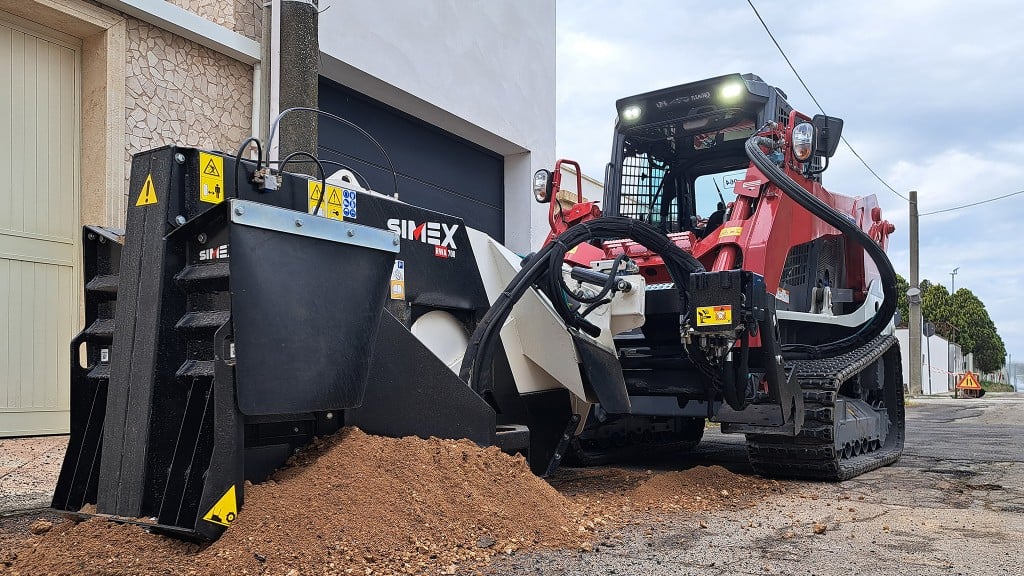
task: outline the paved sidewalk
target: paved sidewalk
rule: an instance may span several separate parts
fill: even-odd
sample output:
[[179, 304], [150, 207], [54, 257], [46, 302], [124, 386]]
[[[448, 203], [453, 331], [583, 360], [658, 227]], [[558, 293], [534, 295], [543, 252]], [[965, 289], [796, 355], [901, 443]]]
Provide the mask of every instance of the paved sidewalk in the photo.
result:
[[0, 438], [0, 514], [49, 506], [57, 479], [67, 443], [68, 435], [19, 438]]

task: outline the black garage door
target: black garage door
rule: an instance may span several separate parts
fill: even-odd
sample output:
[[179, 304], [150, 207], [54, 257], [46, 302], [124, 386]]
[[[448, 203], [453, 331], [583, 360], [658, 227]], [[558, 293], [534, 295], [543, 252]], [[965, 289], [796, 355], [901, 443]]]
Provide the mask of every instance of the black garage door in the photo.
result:
[[[375, 137], [388, 153], [398, 174], [399, 198], [405, 202], [463, 218], [469, 226], [483, 231], [500, 241], [504, 239], [503, 198], [503, 157], [343, 87], [329, 80], [321, 78], [319, 88], [319, 104], [321, 109], [354, 122]], [[321, 158], [347, 164], [368, 180], [373, 190], [390, 195], [394, 188], [393, 177], [382, 154], [372, 143], [353, 129], [322, 116], [319, 125], [319, 152]], [[329, 173], [337, 167], [327, 166]]]

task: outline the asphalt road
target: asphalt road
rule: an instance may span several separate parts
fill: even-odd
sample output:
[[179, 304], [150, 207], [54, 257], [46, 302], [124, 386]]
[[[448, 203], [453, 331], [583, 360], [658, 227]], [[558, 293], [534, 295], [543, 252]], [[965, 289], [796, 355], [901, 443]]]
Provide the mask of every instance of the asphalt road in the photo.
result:
[[[526, 575], [542, 574], [591, 575], [597, 574], [702, 575], [736, 574], [863, 575], [1024, 575], [1024, 394], [991, 394], [980, 400], [916, 399], [908, 409], [908, 436], [904, 457], [896, 464], [839, 484], [787, 482], [788, 492], [765, 501], [753, 510], [715, 512], [701, 517], [682, 514], [661, 518], [667, 522], [632, 528], [606, 539], [590, 553], [559, 552], [523, 554], [505, 558], [493, 565], [493, 574]], [[717, 463], [739, 473], [749, 473], [742, 438], [710, 431], [694, 455], [674, 465], [681, 469], [698, 464]], [[815, 534], [814, 524], [826, 526], [823, 534]]]

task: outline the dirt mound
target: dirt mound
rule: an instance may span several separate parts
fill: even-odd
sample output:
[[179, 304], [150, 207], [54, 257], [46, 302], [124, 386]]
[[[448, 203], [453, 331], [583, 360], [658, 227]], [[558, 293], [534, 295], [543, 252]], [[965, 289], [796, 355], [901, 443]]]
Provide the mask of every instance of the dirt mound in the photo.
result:
[[62, 523], [5, 558], [9, 574], [297, 574], [445, 574], [483, 566], [491, 556], [524, 548], [579, 548], [587, 542], [595, 525], [585, 519], [579, 507], [531, 472], [523, 458], [505, 455], [495, 448], [482, 449], [468, 441], [397, 439], [370, 436], [356, 429], [346, 429], [294, 458], [294, 462], [265, 483], [247, 487], [245, 506], [236, 523], [216, 542], [205, 548], [146, 533], [142, 528], [96, 520]]
[[122, 525], [98, 519], [77, 523], [69, 520], [52, 526], [45, 534], [30, 536], [26, 519], [22, 546], [0, 552], [0, 575], [195, 575], [272, 574], [281, 576], [355, 574], [365, 575], [470, 573], [487, 565], [492, 556], [524, 549], [560, 549], [589, 550], [595, 533], [602, 537], [622, 526], [658, 521], [665, 512], [702, 512], [750, 505], [783, 489], [777, 482], [737, 475], [719, 466], [664, 472], [612, 468], [564, 469], [552, 480], [555, 487], [532, 474], [522, 457], [505, 455], [495, 448], [481, 449], [469, 441], [398, 439], [370, 436], [356, 429], [346, 429], [302, 451], [265, 483], [246, 487], [246, 502], [238, 519], [216, 543], [203, 547], [152, 534], [135, 525]]
[[666, 472], [653, 475], [633, 490], [629, 497], [636, 503], [692, 512], [746, 506], [761, 500], [769, 495], [784, 492], [783, 487], [776, 481], [735, 474], [718, 465], [709, 467], [699, 466], [682, 471]]

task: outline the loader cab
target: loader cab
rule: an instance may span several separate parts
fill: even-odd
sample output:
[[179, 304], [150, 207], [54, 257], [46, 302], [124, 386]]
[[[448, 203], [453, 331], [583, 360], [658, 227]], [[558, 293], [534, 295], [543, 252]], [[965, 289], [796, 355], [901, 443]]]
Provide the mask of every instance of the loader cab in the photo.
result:
[[729, 204], [734, 197], [732, 187], [737, 178], [741, 179], [749, 163], [744, 148], [745, 141], [769, 120], [787, 121], [792, 109], [783, 93], [752, 74], [732, 74], [620, 99], [616, 102], [617, 116], [612, 158], [605, 177], [604, 214], [633, 217], [659, 227], [666, 232], [692, 231], [699, 238], [709, 235], [722, 216], [719, 204]]

